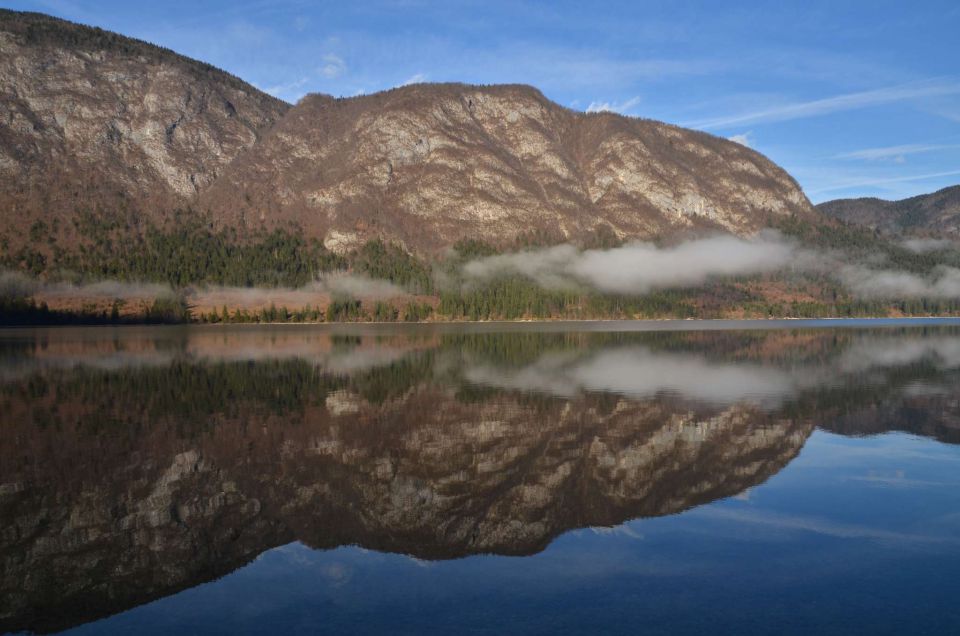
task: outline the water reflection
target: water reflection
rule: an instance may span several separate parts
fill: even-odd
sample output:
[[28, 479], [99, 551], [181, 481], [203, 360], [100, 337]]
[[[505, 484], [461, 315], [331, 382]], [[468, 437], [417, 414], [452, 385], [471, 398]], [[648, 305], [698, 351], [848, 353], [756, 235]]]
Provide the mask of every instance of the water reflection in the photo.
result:
[[[555, 332], [477, 333], [422, 329], [380, 333], [335, 333], [314, 329], [168, 329], [11, 331], [0, 344], [0, 517], [3, 521], [0, 629], [54, 630], [105, 616], [226, 574], [273, 547], [297, 541], [315, 549], [349, 545], [432, 560], [479, 554], [532, 555], [570, 529], [619, 526], [628, 520], [675, 514], [725, 497], [743, 496], [791, 463], [816, 427], [852, 436], [900, 430], [953, 443], [960, 441], [960, 333], [955, 328], [624, 333]], [[787, 515], [780, 524], [804, 524]]]

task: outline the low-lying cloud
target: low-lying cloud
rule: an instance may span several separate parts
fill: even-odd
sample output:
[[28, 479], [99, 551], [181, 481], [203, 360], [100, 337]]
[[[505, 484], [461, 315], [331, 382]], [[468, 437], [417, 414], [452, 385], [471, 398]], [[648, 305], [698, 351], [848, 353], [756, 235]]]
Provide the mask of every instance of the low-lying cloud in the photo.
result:
[[902, 240], [901, 245], [905, 248], [916, 253], [927, 253], [952, 249], [956, 249], [960, 246], [957, 242], [947, 239], [918, 238]]
[[17, 272], [0, 271], [0, 300], [22, 298], [30, 296], [36, 291], [39, 286], [37, 282]]
[[133, 283], [107, 280], [86, 284], [76, 284], [64, 282], [45, 283], [28, 277], [18, 272], [0, 272], [0, 298], [22, 298], [40, 294], [46, 299], [73, 298], [80, 297], [92, 299], [114, 300], [112, 299], [128, 300], [163, 297], [173, 295], [173, 289], [168, 285], [148, 283]]
[[115, 299], [128, 300], [169, 296], [173, 294], [173, 289], [168, 285], [148, 283], [131, 283], [107, 280], [89, 284], [79, 285], [67, 283], [56, 283], [43, 285], [43, 295], [48, 298], [70, 298], [74, 297], [95, 298], [109, 300]]
[[[405, 290], [389, 281], [370, 278], [362, 275], [338, 272], [326, 275], [300, 288], [288, 288], [200, 286], [184, 290], [188, 303], [203, 307], [239, 306], [255, 307], [273, 305], [293, 308], [325, 305], [330, 299], [345, 298], [365, 300], [378, 300], [398, 297], [407, 294]], [[39, 301], [57, 303], [77, 300], [109, 302], [115, 300], [149, 302], [155, 299], [173, 297], [176, 291], [167, 284], [123, 282], [108, 280], [85, 284], [76, 284], [64, 282], [42, 282], [19, 273], [0, 271], [0, 299], [22, 299], [32, 297]]]
[[343, 273], [333, 273], [325, 276], [300, 288], [283, 288], [209, 287], [193, 290], [188, 294], [190, 301], [202, 306], [218, 307], [222, 305], [233, 306], [240, 305], [251, 307], [266, 306], [271, 304], [291, 308], [322, 305], [332, 298], [344, 297], [365, 300], [378, 300], [398, 297], [407, 293], [401, 288], [388, 281], [370, 278], [362, 275]]
[[632, 243], [622, 247], [605, 250], [580, 250], [568, 244], [537, 250], [492, 256], [472, 261], [465, 265], [463, 270], [468, 279], [480, 281], [502, 275], [521, 274], [547, 288], [568, 288], [584, 286], [611, 293], [640, 294], [663, 288], [699, 286], [713, 277], [760, 274], [784, 268], [799, 259], [795, 247], [776, 233], [764, 233], [753, 241], [730, 236], [720, 236], [690, 241], [662, 249], [650, 243]]
[[345, 295], [360, 298], [380, 299], [400, 296], [407, 293], [404, 289], [386, 280], [374, 279], [359, 274], [335, 273], [324, 276], [308, 287], [335, 295]]
[[935, 268], [930, 274], [926, 276], [898, 270], [879, 269], [858, 265], [842, 265], [837, 274], [840, 282], [856, 296], [869, 299], [891, 298], [895, 299], [908, 298], [960, 298], [960, 269], [943, 266]]
[[[886, 267], [883, 255], [858, 259], [838, 251], [815, 250], [799, 246], [776, 232], [767, 231], [752, 239], [724, 236], [693, 240], [667, 247], [639, 242], [616, 248], [581, 250], [567, 244], [541, 249], [485, 257], [467, 263], [462, 270], [467, 282], [481, 282], [500, 276], [521, 275], [548, 289], [591, 289], [605, 293], [642, 294], [659, 289], [698, 287], [715, 278], [758, 275], [788, 269], [830, 276], [856, 297], [866, 299], [960, 298], [960, 268], [941, 265], [924, 274]], [[928, 252], [955, 248], [959, 245], [953, 241], [934, 239], [913, 239], [902, 242], [903, 246], [916, 252]]]

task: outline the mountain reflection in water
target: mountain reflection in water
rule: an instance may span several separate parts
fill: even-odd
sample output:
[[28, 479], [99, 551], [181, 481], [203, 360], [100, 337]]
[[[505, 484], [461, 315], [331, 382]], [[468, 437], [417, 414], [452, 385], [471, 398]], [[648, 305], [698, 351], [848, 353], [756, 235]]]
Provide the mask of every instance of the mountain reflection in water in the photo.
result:
[[12, 331], [0, 336], [0, 556], [0, 630], [57, 630], [115, 613], [225, 575], [272, 548], [296, 541], [318, 550], [350, 545], [433, 561], [480, 554], [533, 555], [563, 533], [579, 528], [617, 526], [631, 519], [669, 515], [746, 492], [779, 472], [797, 456], [816, 427], [851, 437], [899, 430], [953, 444], [960, 441], [960, 330], [946, 327], [878, 330], [815, 329], [693, 332], [477, 332], [427, 328], [341, 333], [313, 328], [169, 328]]

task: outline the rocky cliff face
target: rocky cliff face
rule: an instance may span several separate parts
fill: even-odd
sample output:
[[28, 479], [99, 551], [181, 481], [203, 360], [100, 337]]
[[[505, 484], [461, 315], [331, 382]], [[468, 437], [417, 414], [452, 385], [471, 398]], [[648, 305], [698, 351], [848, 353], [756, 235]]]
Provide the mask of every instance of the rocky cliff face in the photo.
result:
[[173, 208], [189, 206], [211, 212], [217, 224], [244, 230], [295, 223], [332, 248], [346, 250], [376, 235], [399, 242], [419, 253], [435, 252], [467, 236], [506, 246], [533, 234], [541, 240], [589, 242], [597, 237], [650, 238], [717, 230], [749, 235], [778, 216], [815, 214], [794, 180], [759, 153], [726, 140], [669, 125], [606, 113], [584, 114], [562, 108], [528, 86], [415, 85], [346, 100], [312, 94], [293, 108], [216, 69], [149, 44], [41, 15], [1, 11], [0, 20], [0, 208], [0, 235], [14, 248], [26, 241], [27, 230], [40, 220], [33, 242], [43, 244], [51, 234], [67, 247], [78, 242], [74, 222], [87, 211], [100, 218], [109, 212], [136, 231], [142, 217], [164, 219]]
[[960, 186], [952, 186], [933, 193], [896, 201], [888, 201], [874, 198], [841, 199], [820, 203], [816, 208], [827, 216], [839, 219], [845, 222], [870, 228], [892, 237], [907, 237], [960, 238]]
[[333, 249], [347, 249], [375, 236], [386, 235], [419, 252], [435, 251], [467, 236], [507, 245], [524, 235], [536, 234], [554, 241], [589, 241], [597, 232], [625, 239], [668, 237], [700, 231], [727, 231], [748, 236], [777, 217], [813, 214], [807, 200], [791, 177], [759, 154], [734, 142], [665, 124], [607, 113], [581, 114], [555, 104], [529, 86], [415, 85], [346, 100], [317, 95], [307, 96], [200, 197], [201, 206], [226, 223], [277, 223], [295, 220]]
[[47, 223], [45, 232], [68, 239], [73, 231], [72, 222], [81, 211], [128, 210], [157, 220], [175, 207], [187, 205], [222, 172], [239, 152], [252, 146], [261, 134], [287, 110], [288, 105], [215, 68], [140, 41], [37, 14], [29, 14], [0, 10], [0, 207], [3, 211], [1, 231], [14, 243], [36, 219]]

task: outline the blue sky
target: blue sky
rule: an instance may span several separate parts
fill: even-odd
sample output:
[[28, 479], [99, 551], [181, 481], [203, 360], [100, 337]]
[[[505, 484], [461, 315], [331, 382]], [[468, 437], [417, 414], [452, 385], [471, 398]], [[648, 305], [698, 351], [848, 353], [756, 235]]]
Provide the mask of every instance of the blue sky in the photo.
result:
[[349, 96], [418, 81], [513, 82], [533, 84], [559, 103], [581, 110], [604, 108], [697, 128], [747, 143], [791, 171], [814, 202], [846, 196], [906, 197], [960, 183], [960, 1], [794, 2], [553, 2], [540, 4], [491, 0], [472, 2], [320, 2], [263, 0], [138, 2], [110, 0], [43, 0], [0, 3], [9, 8], [40, 11], [151, 41], [218, 66], [292, 103], [309, 91]]

